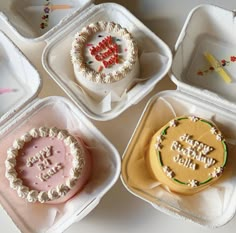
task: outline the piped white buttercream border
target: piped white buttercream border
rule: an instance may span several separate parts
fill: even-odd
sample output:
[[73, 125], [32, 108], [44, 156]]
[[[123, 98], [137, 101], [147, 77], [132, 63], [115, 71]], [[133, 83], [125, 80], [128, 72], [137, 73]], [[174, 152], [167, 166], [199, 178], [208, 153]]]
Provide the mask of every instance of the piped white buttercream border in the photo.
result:
[[[126, 77], [132, 69], [138, 58], [138, 49], [137, 45], [132, 36], [126, 29], [117, 24], [113, 22], [98, 21], [100, 22], [93, 23], [85, 27], [79, 32], [75, 36], [72, 44], [71, 55], [72, 62], [74, 65], [78, 65], [79, 71], [83, 74], [85, 78], [91, 81], [98, 83], [112, 83], [120, 80]], [[113, 32], [125, 39], [127, 43], [127, 49], [128, 55], [126, 60], [123, 65], [118, 68], [117, 70], [112, 72], [105, 75], [95, 71], [91, 69], [86, 65], [85, 58], [83, 54], [86, 44], [90, 36], [97, 32], [101, 32], [105, 31], [109, 33]]]
[[[81, 172], [85, 164], [84, 153], [83, 145], [65, 130], [61, 130], [55, 127], [51, 128], [43, 127], [37, 128], [39, 129], [34, 128], [20, 137], [14, 141], [12, 146], [7, 151], [7, 158], [5, 162], [6, 171], [5, 174], [10, 183], [10, 187], [16, 191], [19, 197], [26, 199], [29, 202], [34, 202], [38, 201], [42, 203], [55, 200], [66, 195], [76, 184], [81, 175]], [[72, 166], [69, 177], [65, 183], [60, 184], [53, 188], [48, 191], [43, 191], [31, 190], [23, 184], [23, 181], [19, 178], [15, 167], [17, 163], [16, 159], [18, 155], [19, 150], [23, 148], [25, 144], [35, 138], [39, 138], [42, 137], [49, 137], [56, 138], [62, 141], [70, 148], [70, 152], [73, 157]]]

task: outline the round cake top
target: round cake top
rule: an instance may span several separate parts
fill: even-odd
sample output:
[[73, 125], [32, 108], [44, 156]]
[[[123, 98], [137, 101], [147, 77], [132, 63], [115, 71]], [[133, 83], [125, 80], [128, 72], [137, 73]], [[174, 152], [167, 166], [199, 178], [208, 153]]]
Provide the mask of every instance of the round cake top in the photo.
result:
[[9, 182], [12, 189], [16, 190], [19, 197], [26, 199], [30, 202], [34, 202], [38, 201], [42, 203], [56, 200], [66, 195], [76, 184], [81, 175], [82, 170], [85, 164], [85, 158], [84, 160], [85, 151], [81, 142], [71, 135], [65, 130], [61, 130], [55, 127], [51, 128], [41, 127], [40, 128], [31, 130], [14, 141], [12, 146], [7, 151], [7, 158], [5, 162], [6, 171], [5, 175]]
[[[155, 151], [155, 156], [153, 156], [150, 162], [157, 163], [159, 167], [168, 179], [172, 180], [173, 183], [190, 188], [195, 188], [206, 185], [213, 181], [221, 175], [226, 164], [227, 158], [227, 147], [224, 139], [221, 133], [214, 124], [206, 120], [193, 116], [188, 117], [182, 116], [184, 117], [179, 117], [172, 120], [170, 122], [154, 135], [150, 146], [151, 150]], [[153, 175], [156, 172], [153, 166]]]
[[79, 70], [83, 75], [87, 79], [93, 82], [100, 83], [112, 83], [120, 80], [124, 78], [132, 69], [134, 65], [138, 58], [138, 48], [131, 34], [126, 30], [128, 29], [123, 28], [118, 24], [112, 22], [98, 21], [100, 22], [93, 23], [82, 29], [81, 32], [76, 33], [74, 40], [73, 40], [71, 52], [72, 63], [77, 66]]

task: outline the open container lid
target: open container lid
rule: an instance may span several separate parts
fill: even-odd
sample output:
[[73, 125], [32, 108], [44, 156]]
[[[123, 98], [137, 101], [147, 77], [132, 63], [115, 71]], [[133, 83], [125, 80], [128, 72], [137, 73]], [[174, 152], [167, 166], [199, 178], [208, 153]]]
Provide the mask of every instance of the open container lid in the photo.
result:
[[21, 39], [25, 39], [34, 42], [39, 41], [43, 41], [51, 36], [63, 26], [69, 22], [74, 16], [85, 9], [89, 5], [94, 1], [92, 0], [69, 0], [65, 1], [61, 0], [22, 0], [20, 1], [11, 0], [7, 1], [1, 1], [0, 6], [1, 12], [0, 16], [9, 26]]
[[236, 37], [235, 30], [236, 26], [235, 21], [235, 12], [231, 11], [212, 5], [199, 5], [190, 12], [179, 36], [175, 46], [175, 53], [173, 57], [173, 62], [170, 74], [172, 81], [177, 85], [179, 90], [195, 96], [205, 101], [211, 102], [228, 111], [236, 111], [236, 97], [235, 93], [236, 83], [236, 53], [234, 52], [236, 47], [235, 41]]
[[15, 115], [18, 111], [24, 107], [34, 99], [38, 94], [40, 90], [42, 81], [37, 71], [22, 53], [4, 33], [0, 31], [0, 71], [1, 75], [0, 84], [0, 100], [1, 104], [0, 109], [0, 130], [2, 125]]

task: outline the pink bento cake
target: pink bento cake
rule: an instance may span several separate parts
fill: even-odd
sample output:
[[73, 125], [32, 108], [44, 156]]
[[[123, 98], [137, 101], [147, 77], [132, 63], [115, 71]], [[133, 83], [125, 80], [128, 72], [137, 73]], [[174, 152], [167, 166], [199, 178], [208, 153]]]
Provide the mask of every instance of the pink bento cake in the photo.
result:
[[7, 151], [7, 158], [5, 162], [6, 171], [5, 175], [9, 182], [10, 187], [15, 190], [18, 196], [31, 203], [36, 202], [53, 204], [67, 201], [83, 188], [91, 174], [91, 169], [92, 165], [91, 156], [84, 143], [81, 138], [71, 135], [68, 131], [55, 128], [41, 127], [39, 128], [34, 128], [27, 132], [19, 138], [14, 141], [12, 145]]

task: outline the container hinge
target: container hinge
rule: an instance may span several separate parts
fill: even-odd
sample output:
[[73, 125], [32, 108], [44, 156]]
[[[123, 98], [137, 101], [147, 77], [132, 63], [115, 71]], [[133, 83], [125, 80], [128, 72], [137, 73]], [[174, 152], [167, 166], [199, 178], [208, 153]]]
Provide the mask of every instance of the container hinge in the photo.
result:
[[236, 14], [236, 10], [235, 8], [232, 12], [233, 18], [233, 22], [235, 22]]

